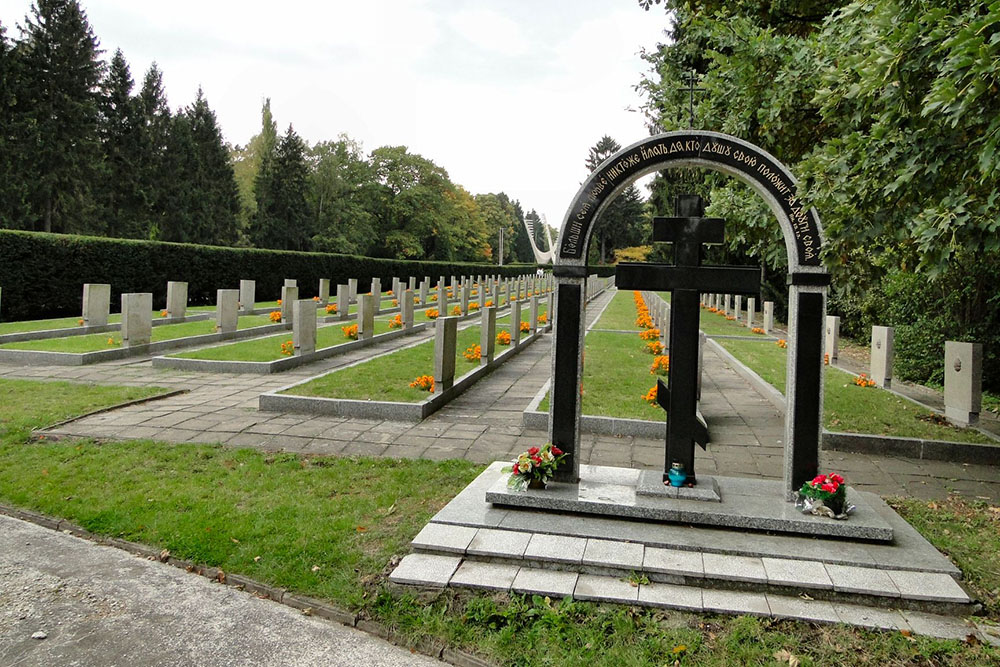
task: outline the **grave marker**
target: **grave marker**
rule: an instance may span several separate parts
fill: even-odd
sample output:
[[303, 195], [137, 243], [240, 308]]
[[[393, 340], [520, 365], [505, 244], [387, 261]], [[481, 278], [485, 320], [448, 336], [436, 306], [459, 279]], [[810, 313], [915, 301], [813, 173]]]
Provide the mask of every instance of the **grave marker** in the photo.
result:
[[350, 278], [348, 281], [348, 290], [349, 288], [348, 297], [350, 302], [355, 302], [357, 299], [357, 289], [358, 279], [354, 278]]
[[284, 287], [288, 287], [297, 288], [297, 280], [295, 279], [284, 279], [283, 285]]
[[825, 341], [825, 352], [828, 356], [831, 363], [838, 358], [840, 320], [840, 317], [835, 316], [826, 316]]
[[766, 334], [770, 335], [774, 328], [774, 301], [765, 301], [763, 304], [763, 328]]
[[407, 289], [400, 298], [401, 317], [403, 329], [409, 329], [413, 327], [414, 321], [414, 295], [412, 289]]
[[319, 302], [322, 306], [326, 306], [329, 302], [330, 294], [330, 279], [326, 278], [321, 278], [319, 281], [319, 288], [318, 290]]
[[83, 319], [86, 326], [106, 326], [109, 320], [111, 288], [110, 284], [89, 284], [83, 284]]
[[283, 323], [288, 324], [293, 324], [294, 311], [292, 306], [294, 301], [298, 300], [298, 288], [294, 286], [290, 286], [286, 284], [281, 291], [281, 318]]
[[130, 347], [150, 344], [152, 327], [152, 293], [128, 293], [121, 296], [122, 316], [121, 330], [123, 346]]
[[457, 326], [459, 317], [438, 317], [435, 323], [434, 370], [435, 393], [441, 393], [451, 388], [454, 383], [456, 360]]
[[481, 350], [480, 365], [487, 365], [493, 361], [495, 357], [496, 335], [496, 306], [483, 307], [481, 313], [481, 329], [480, 346]]
[[349, 314], [350, 299], [349, 294], [349, 286], [345, 284], [337, 284], [337, 312], [339, 319], [346, 319]]
[[511, 303], [510, 314], [510, 324], [511, 346], [515, 348], [519, 346], [521, 334], [520, 328], [521, 318], [521, 302], [516, 299]]
[[184, 318], [186, 314], [186, 310], [188, 298], [188, 282], [169, 281], [167, 284], [167, 298], [166, 309], [170, 318]]
[[747, 307], [747, 311], [746, 326], [750, 329], [754, 328], [754, 322], [756, 314], [756, 299], [752, 297], [748, 299]]
[[966, 342], [945, 341], [945, 369], [944, 386], [945, 416], [956, 425], [965, 427], [978, 423], [981, 410], [982, 371], [983, 348], [982, 344]]
[[217, 330], [221, 333], [230, 333], [238, 330], [239, 305], [239, 299], [240, 291], [232, 289], [218, 289], [217, 294], [216, 317], [215, 316]]
[[891, 387], [893, 360], [894, 362], [894, 331], [893, 327], [873, 326], [872, 331], [870, 375], [878, 387], [887, 389]]
[[255, 308], [255, 280], [240, 280], [239, 295], [240, 311], [244, 314], [250, 314]]
[[529, 311], [530, 315], [529, 330], [529, 335], [532, 335], [536, 333], [538, 328], [539, 302], [538, 297], [532, 294], [530, 301], [530, 307]]
[[367, 294], [359, 296], [358, 307], [358, 339], [369, 339], [373, 337], [374, 333], [374, 320], [376, 308], [376, 297], [372, 294]]
[[293, 309], [293, 347], [295, 357], [315, 352], [317, 335], [317, 310], [313, 300], [294, 300]]

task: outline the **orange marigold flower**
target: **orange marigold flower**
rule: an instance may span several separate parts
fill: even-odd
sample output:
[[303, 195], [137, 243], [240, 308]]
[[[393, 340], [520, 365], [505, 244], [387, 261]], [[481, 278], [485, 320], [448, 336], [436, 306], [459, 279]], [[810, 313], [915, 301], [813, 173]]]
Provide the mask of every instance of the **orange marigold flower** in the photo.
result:
[[436, 319], [439, 317], [439, 313], [438, 309], [426, 309], [425, 313], [428, 319]]
[[329, 304], [325, 307], [326, 313], [330, 314], [339, 312], [338, 311], [338, 306], [335, 304]]
[[427, 391], [433, 393], [434, 389], [434, 381], [433, 376], [427, 375], [423, 375], [418, 377], [408, 385], [411, 387]]
[[782, 349], [787, 348], [787, 343], [785, 339], [779, 339], [776, 343], [777, 346]]
[[282, 305], [282, 299], [278, 299], [277, 301], [277, 305], [280, 306]]
[[643, 340], [649, 341], [659, 339], [661, 333], [658, 328], [653, 328], [640, 332], [639, 337]]
[[646, 344], [646, 351], [651, 354], [655, 355], [659, 355], [663, 353], [664, 348], [661, 342], [657, 340], [655, 341], [651, 341]]
[[500, 331], [497, 336], [497, 343], [506, 346], [511, 344], [511, 334], [507, 331]]
[[530, 323], [527, 321], [521, 321], [520, 326], [520, 330], [522, 333], [526, 333], [530, 331]]
[[168, 310], [164, 309], [160, 311], [160, 317], [166, 318], [167, 316], [168, 318]]
[[481, 358], [481, 346], [477, 344], [469, 347], [465, 350], [464, 355], [465, 359], [469, 361], [479, 361]]
[[345, 337], [350, 339], [357, 340], [358, 336], [358, 324], [357, 323], [350, 325], [341, 327], [343, 333]]
[[653, 363], [650, 368], [650, 374], [666, 375], [669, 371], [669, 355], [661, 355], [655, 357]]
[[389, 328], [392, 329], [400, 328], [404, 325], [401, 318], [401, 314], [396, 314], [389, 322]]
[[281, 321], [281, 311], [273, 311], [269, 314], [269, 318], [271, 322], [277, 323]]
[[655, 384], [642, 398], [648, 403], [653, 406], [657, 405], [657, 387]]
[[542, 325], [548, 324], [547, 323], [547, 313], [543, 313], [538, 316], [538, 323]]
[[452, 316], [461, 316], [462, 312], [460, 306], [456, 305], [457, 306], [454, 306], [451, 312]]
[[292, 340], [288, 340], [280, 345], [281, 353], [283, 355], [289, 356], [293, 355], [294, 351], [294, 344]]

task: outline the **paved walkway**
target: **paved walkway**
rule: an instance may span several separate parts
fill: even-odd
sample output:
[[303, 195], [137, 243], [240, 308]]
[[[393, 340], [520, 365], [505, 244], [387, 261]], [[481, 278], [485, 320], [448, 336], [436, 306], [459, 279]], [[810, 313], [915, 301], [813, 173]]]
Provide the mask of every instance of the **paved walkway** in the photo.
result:
[[[520, 414], [550, 376], [551, 337], [549, 333], [433, 416], [418, 424], [257, 411], [257, 395], [400, 346], [396, 341], [361, 350], [279, 374], [264, 376], [186, 372], [152, 368], [149, 358], [83, 367], [19, 367], [0, 364], [0, 376], [187, 388], [187, 393], [88, 417], [58, 428], [58, 434], [103, 438], [151, 438], [171, 442], [199, 442], [305, 453], [466, 459], [481, 463], [510, 458], [547, 438], [545, 432], [522, 427]], [[697, 451], [697, 470], [711, 474], [777, 478], [781, 476], [784, 421], [765, 399], [718, 357], [706, 349], [702, 407], [713, 438], [707, 452]], [[1000, 503], [1000, 467], [832, 452], [822, 453], [822, 468], [844, 472], [854, 486], [886, 495], [903, 494], [923, 498], [942, 498], [951, 491]], [[663, 441], [632, 437], [616, 437], [584, 434], [581, 444], [581, 462], [634, 467], [662, 468]], [[588, 307], [588, 324], [594, 321], [613, 295], [613, 291], [599, 297]]]
[[441, 665], [439, 661], [411, 652], [353, 628], [307, 616], [290, 607], [267, 601], [162, 563], [148, 561], [112, 547], [107, 547], [19, 520], [0, 516], [0, 665], [14, 667], [65, 665], [96, 667], [271, 665], [368, 667], [398, 665]]

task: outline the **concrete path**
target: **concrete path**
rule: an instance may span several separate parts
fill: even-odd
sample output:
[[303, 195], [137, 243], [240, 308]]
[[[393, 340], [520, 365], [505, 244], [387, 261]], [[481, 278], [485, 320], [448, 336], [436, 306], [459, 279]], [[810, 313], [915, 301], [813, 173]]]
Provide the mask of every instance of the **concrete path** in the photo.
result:
[[198, 666], [248, 665], [343, 666], [435, 665], [441, 662], [411, 652], [360, 631], [305, 615], [295, 609], [256, 597], [162, 563], [148, 561], [128, 553], [0, 515], [0, 665], [12, 667], [71, 665], [83, 667]]
[[[107, 438], [151, 438], [171, 442], [199, 442], [305, 453], [466, 459], [481, 463], [510, 458], [547, 438], [545, 432], [523, 428], [520, 414], [549, 377], [552, 336], [548, 334], [447, 406], [419, 424], [257, 411], [257, 395], [400, 346], [394, 341], [279, 374], [264, 376], [185, 372], [151, 368], [149, 358], [83, 367], [19, 367], [0, 364], [0, 376], [184, 388], [188, 393], [81, 419], [55, 430], [62, 435]], [[752, 387], [716, 355], [706, 350], [702, 408], [714, 439], [707, 452], [697, 451], [697, 469], [704, 473], [771, 478], [780, 478], [783, 449], [783, 419]], [[939, 500], [951, 492], [1000, 503], [1000, 467], [832, 452], [822, 453], [822, 468], [843, 472], [855, 487], [885, 495], [900, 494]], [[580, 462], [647, 468], [663, 467], [663, 442], [658, 440], [583, 434]], [[588, 325], [604, 309], [614, 292], [599, 296], [588, 308]]]

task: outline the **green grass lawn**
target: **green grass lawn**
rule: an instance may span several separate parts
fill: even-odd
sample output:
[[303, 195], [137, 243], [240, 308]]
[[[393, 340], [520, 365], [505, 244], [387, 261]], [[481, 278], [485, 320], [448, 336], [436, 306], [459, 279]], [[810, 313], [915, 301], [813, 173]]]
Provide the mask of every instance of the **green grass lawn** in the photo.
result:
[[[96, 443], [90, 440], [28, 443], [25, 431], [148, 390], [0, 380], [0, 501], [70, 520], [95, 533], [138, 541], [186, 559], [330, 601], [382, 624], [401, 642], [425, 639], [474, 652], [497, 665], [693, 665], [778, 665], [775, 653], [786, 650], [804, 665], [985, 665], [1000, 662], [1000, 651], [990, 647], [840, 626], [666, 611], [510, 594], [447, 591], [438, 596], [391, 595], [385, 580], [391, 558], [408, 553], [409, 542], [431, 516], [482, 470], [469, 462], [300, 456], [209, 446], [150, 442]], [[964, 571], [991, 619], [997, 619], [1000, 576], [996, 567], [1000, 516], [982, 504], [956, 499], [934, 505], [915, 500], [892, 500], [922, 534], [949, 553]]]
[[636, 313], [632, 291], [626, 290], [619, 290], [613, 297], [598, 321], [594, 324], [592, 328], [612, 330], [631, 330], [640, 331], [635, 323]]
[[[429, 397], [428, 392], [408, 386], [420, 375], [434, 375], [433, 360], [434, 341], [430, 340], [389, 354], [377, 357], [363, 363], [337, 370], [295, 387], [285, 392], [294, 395], [362, 400], [373, 400], [417, 403]], [[474, 325], [458, 331], [456, 350], [456, 379], [478, 366], [478, 361], [471, 362], [464, 357], [465, 350], [480, 343], [480, 326]], [[497, 319], [497, 333], [510, 330], [510, 315]], [[506, 347], [497, 344], [496, 351], [499, 355]], [[522, 312], [522, 321], [526, 321], [530, 314]], [[540, 306], [539, 315], [545, 313], [545, 306]]]
[[699, 328], [707, 335], [711, 336], [720, 335], [751, 336], [758, 335], [752, 333], [750, 329], [739, 323], [740, 321], [745, 322], [745, 310], [742, 320], [738, 321], [728, 321], [724, 315], [710, 312], [706, 309], [701, 309]]
[[[861, 387], [854, 384], [854, 376], [838, 369], [827, 366], [824, 384], [824, 421], [827, 429], [834, 431], [990, 444], [998, 443], [972, 429], [964, 429], [938, 424], [930, 420], [932, 413], [887, 391], [874, 387]], [[717, 341], [770, 384], [784, 394], [787, 351], [768, 341], [746, 341], [721, 339]]]
[[[0, 348], [5, 349], [35, 350], [74, 353], [84, 353], [104, 350], [122, 346], [122, 341], [120, 332], [109, 332], [101, 334], [91, 334], [59, 338], [5, 343]], [[211, 319], [152, 327], [151, 342], [156, 342], [215, 333], [215, 321]], [[266, 315], [243, 316], [238, 319], [238, 329], [245, 329], [272, 324]]]
[[[193, 351], [171, 355], [175, 357], [206, 360], [267, 362], [283, 358], [281, 351], [281, 344], [293, 339], [291, 330], [284, 333], [272, 336], [211, 347]], [[352, 341], [343, 332], [342, 327], [350, 325], [351, 321], [343, 324], [329, 324], [317, 328], [317, 350], [336, 346]], [[378, 335], [390, 331], [388, 318], [377, 318], [375, 322], [374, 334]]]
[[[22, 333], [55, 329], [79, 328], [81, 317], [70, 317], [35, 320], [16, 321], [0, 323], [0, 335], [15, 333]], [[189, 312], [201, 313], [215, 310], [215, 306], [188, 307]], [[116, 324], [120, 322], [120, 313], [114, 313], [109, 315], [109, 324]], [[161, 310], [152, 311], [152, 317], [154, 321], [161, 318]]]

